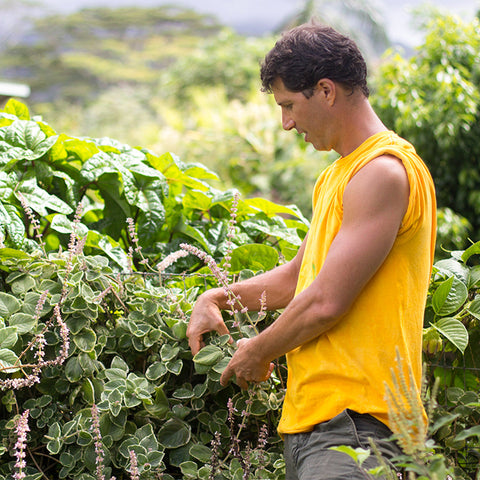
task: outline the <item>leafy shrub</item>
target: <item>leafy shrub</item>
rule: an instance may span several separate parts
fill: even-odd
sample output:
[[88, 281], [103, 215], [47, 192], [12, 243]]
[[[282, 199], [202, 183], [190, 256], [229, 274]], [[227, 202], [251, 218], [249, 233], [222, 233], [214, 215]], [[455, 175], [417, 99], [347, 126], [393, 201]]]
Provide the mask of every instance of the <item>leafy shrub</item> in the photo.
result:
[[435, 182], [439, 207], [447, 207], [467, 218], [472, 224], [475, 237], [479, 234], [480, 202], [480, 179], [476, 160], [480, 154], [478, 145], [480, 100], [478, 51], [480, 46], [479, 22], [478, 18], [466, 23], [456, 16], [448, 16], [437, 13], [432, 15], [425, 26], [426, 35], [424, 44], [418, 47], [415, 55], [407, 60], [393, 50], [388, 53], [374, 77], [373, 105], [387, 126], [411, 141], [430, 169]]
[[[234, 434], [243, 445], [252, 444], [251, 471], [260, 470], [262, 477], [277, 478], [283, 465], [274, 427], [283, 395], [281, 368], [271, 381], [249, 392], [239, 392], [235, 386], [221, 387], [217, 379], [233, 351], [226, 338], [216, 338], [192, 360], [185, 334], [189, 313], [197, 294], [217, 281], [200, 257], [175, 254], [183, 243], [189, 243], [193, 252], [204, 252], [214, 264], [229, 256], [230, 273], [241, 277], [270, 268], [293, 256], [309, 226], [296, 207], [277, 205], [263, 199], [236, 200], [235, 191], [219, 192], [205, 182], [216, 177], [202, 165], [184, 164], [171, 153], [158, 157], [150, 152], [131, 148], [109, 139], [74, 138], [58, 134], [44, 122], [31, 120], [24, 106], [12, 100], [0, 117], [1, 234], [0, 353], [2, 395], [2, 455], [13, 455], [15, 417], [28, 409], [31, 427], [26, 451], [35, 456], [26, 471], [30, 478], [38, 478], [39, 472], [54, 472], [58, 478], [92, 479], [98, 465], [99, 442], [92, 431], [92, 405], [99, 410], [99, 432], [104, 452], [103, 466], [106, 477], [127, 478], [131, 463], [130, 450], [135, 452], [140, 478], [153, 478], [154, 472], [165, 472], [163, 477], [206, 478], [211, 474], [211, 441], [216, 440], [217, 457], [227, 457], [232, 429], [227, 422], [242, 424]], [[226, 318], [235, 339], [255, 333], [245, 322], [248, 313]], [[244, 468], [238, 458], [217, 465], [217, 471], [234, 476]], [[271, 434], [267, 451], [255, 449], [261, 424], [267, 425]], [[15, 461], [4, 460], [0, 469], [0, 478], [8, 478]], [[31, 380], [31, 388], [13, 389], [23, 378]], [[66, 344], [60, 326], [67, 325], [70, 336]], [[227, 405], [230, 397], [233, 403], [230, 414]], [[61, 356], [69, 344], [67, 359]], [[268, 314], [267, 323], [276, 315]]]
[[429, 382], [432, 390], [435, 379], [438, 383], [438, 392], [437, 405], [432, 414], [431, 433], [445, 454], [456, 467], [455, 479], [472, 478], [478, 470], [480, 455], [480, 417], [478, 392], [480, 388], [479, 362], [480, 354], [480, 267], [477, 262], [480, 251], [480, 241], [463, 251], [454, 251], [449, 258], [438, 261], [434, 267], [425, 314], [424, 351], [429, 367]]
[[[15, 446], [20, 420], [28, 409], [30, 428], [25, 447], [27, 466], [23, 469], [29, 480], [52, 474], [54, 478], [92, 480], [101, 476], [128, 479], [137, 471], [139, 478], [256, 478], [283, 478], [284, 466], [279, 439], [275, 431], [285, 387], [285, 364], [280, 359], [270, 380], [245, 393], [233, 385], [221, 387], [218, 380], [234, 348], [225, 336], [210, 335], [207, 346], [192, 359], [185, 335], [189, 313], [198, 294], [229, 274], [243, 279], [293, 257], [309, 226], [296, 207], [278, 205], [261, 198], [239, 200], [235, 191], [217, 191], [206, 182], [216, 176], [200, 164], [184, 164], [171, 153], [159, 157], [146, 150], [134, 149], [109, 139], [75, 138], [57, 134], [49, 125], [30, 119], [27, 109], [17, 102], [11, 102], [0, 116], [0, 283], [0, 384], [2, 388], [0, 430], [0, 479], [10, 479], [15, 465]], [[479, 453], [478, 370], [480, 269], [472, 262], [480, 251], [480, 243], [435, 264], [425, 315], [424, 352], [434, 376], [441, 381], [440, 402], [433, 415], [435, 437], [448, 461], [456, 466], [459, 478], [467, 478], [477, 467], [470, 463]], [[225, 312], [225, 319], [235, 340], [254, 335], [260, 318], [268, 325], [278, 313]], [[23, 381], [31, 381], [30, 388], [12, 388]]]

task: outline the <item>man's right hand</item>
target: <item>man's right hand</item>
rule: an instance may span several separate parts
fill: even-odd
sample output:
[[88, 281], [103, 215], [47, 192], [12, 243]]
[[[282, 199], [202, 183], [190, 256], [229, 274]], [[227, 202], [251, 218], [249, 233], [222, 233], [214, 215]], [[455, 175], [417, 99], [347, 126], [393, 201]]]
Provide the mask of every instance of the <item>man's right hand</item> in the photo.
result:
[[[231, 334], [223, 321], [221, 311], [214, 298], [216, 293], [217, 295], [221, 289], [212, 289], [202, 294], [197, 300], [192, 311], [187, 331], [188, 342], [193, 356], [206, 345], [203, 340], [203, 335], [208, 332], [215, 331], [220, 335]], [[233, 339], [230, 337], [230, 343], [233, 343]]]

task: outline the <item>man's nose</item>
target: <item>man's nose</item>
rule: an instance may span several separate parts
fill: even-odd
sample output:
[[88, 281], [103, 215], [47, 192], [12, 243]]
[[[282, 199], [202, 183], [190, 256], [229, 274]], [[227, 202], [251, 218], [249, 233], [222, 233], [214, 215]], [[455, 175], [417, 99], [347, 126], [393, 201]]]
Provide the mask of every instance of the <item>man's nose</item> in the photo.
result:
[[287, 114], [286, 113], [282, 113], [282, 127], [286, 130], [288, 131], [294, 128], [295, 127], [295, 123], [293, 119]]

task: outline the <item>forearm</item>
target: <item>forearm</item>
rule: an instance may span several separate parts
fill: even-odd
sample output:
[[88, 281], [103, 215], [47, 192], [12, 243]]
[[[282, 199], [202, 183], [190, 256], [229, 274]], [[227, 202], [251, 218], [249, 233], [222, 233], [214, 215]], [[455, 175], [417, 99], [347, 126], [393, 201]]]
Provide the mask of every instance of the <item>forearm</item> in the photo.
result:
[[260, 354], [264, 361], [269, 362], [310, 341], [332, 328], [342, 317], [342, 312], [334, 310], [318, 291], [315, 295], [307, 290], [298, 295], [288, 306], [275, 322], [252, 339], [251, 347]]
[[231, 309], [229, 300], [234, 299], [236, 303], [233, 305], [237, 310], [245, 307], [252, 311], [258, 311], [262, 306], [261, 298], [264, 293], [264, 303], [263, 308], [269, 310], [273, 310], [285, 308], [293, 298], [297, 282], [298, 272], [293, 264], [285, 264], [265, 273], [240, 282], [231, 284], [228, 288], [228, 294], [225, 288], [215, 288], [203, 293], [222, 310]]
[[312, 340], [333, 327], [341, 317], [328, 308], [327, 303], [318, 302], [311, 293], [304, 291], [293, 299], [282, 314], [267, 328], [258, 335], [247, 340], [240, 340], [237, 344], [237, 350], [222, 374], [220, 381], [222, 385], [226, 385], [232, 376], [236, 376], [237, 383], [243, 388], [248, 388], [248, 382], [258, 382], [266, 380], [269, 376], [273, 367], [273, 360], [287, 353], [295, 348]]

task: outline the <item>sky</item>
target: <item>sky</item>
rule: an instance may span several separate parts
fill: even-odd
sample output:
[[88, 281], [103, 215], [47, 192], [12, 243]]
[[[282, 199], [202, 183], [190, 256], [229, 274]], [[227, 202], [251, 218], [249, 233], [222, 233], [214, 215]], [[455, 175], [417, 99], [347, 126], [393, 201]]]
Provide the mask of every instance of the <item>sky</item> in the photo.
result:
[[[247, 34], [261, 34], [274, 29], [289, 15], [298, 10], [304, 2], [300, 0], [67, 0], [40, 0], [39, 2], [58, 12], [70, 12], [78, 8], [91, 7], [118, 7], [135, 5], [149, 7], [157, 5], [173, 4], [186, 6], [192, 8], [201, 13], [213, 14], [217, 16], [221, 23], [230, 26], [240, 33]], [[392, 41], [414, 46], [421, 42], [422, 36], [415, 28], [412, 21], [411, 10], [426, 3], [442, 8], [451, 13], [458, 14], [467, 19], [471, 18], [480, 7], [480, 0], [431, 0], [426, 2], [422, 0], [369, 0], [377, 6], [385, 19], [388, 33]]]

